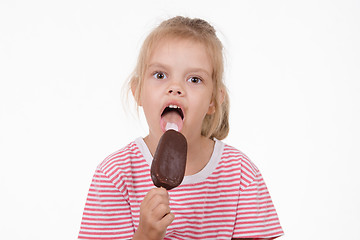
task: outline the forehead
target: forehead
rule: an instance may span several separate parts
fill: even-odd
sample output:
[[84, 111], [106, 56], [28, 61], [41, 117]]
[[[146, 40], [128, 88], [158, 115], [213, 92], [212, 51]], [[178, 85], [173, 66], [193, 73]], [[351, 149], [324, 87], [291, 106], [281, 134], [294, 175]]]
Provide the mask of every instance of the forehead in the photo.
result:
[[169, 38], [164, 38], [158, 41], [153, 45], [148, 53], [147, 60], [147, 65], [160, 64], [167, 64], [177, 66], [187, 66], [197, 68], [204, 68], [211, 73], [213, 68], [212, 60], [211, 55], [208, 48], [204, 43], [190, 39], [167, 37]]

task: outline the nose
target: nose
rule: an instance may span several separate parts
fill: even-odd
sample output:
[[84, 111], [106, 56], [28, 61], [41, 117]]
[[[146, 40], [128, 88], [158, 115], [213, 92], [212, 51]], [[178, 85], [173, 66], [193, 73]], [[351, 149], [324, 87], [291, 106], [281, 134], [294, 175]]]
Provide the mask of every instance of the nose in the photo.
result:
[[178, 89], [177, 90], [174, 88], [170, 88], [168, 92], [171, 94], [178, 95], [182, 95], [182, 93], [183, 95], [182, 90]]
[[171, 81], [173, 82], [169, 85], [168, 89], [168, 93], [172, 95], [183, 96], [184, 94], [184, 90], [182, 86], [181, 87], [181, 83], [175, 81]]

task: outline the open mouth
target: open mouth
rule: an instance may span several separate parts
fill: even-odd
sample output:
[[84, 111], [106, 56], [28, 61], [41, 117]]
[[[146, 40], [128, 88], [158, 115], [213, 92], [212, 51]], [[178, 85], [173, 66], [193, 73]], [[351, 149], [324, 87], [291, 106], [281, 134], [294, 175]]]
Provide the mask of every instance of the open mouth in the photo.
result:
[[182, 110], [179, 106], [175, 105], [168, 105], [170, 106], [166, 107], [161, 115], [162, 117], [170, 112], [174, 112], [178, 114], [179, 114], [179, 115], [183, 121], [184, 115]]
[[164, 110], [161, 115], [161, 128], [163, 131], [164, 132], [169, 128], [175, 129], [176, 130], [181, 131], [183, 124], [184, 115], [183, 111], [180, 106], [174, 105], [168, 105]]

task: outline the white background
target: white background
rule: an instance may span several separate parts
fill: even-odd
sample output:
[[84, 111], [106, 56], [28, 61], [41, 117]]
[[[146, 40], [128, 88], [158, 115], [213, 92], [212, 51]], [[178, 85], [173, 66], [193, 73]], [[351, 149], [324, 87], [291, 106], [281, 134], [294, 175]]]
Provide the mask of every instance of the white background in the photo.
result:
[[121, 90], [135, 63], [140, 45], [149, 31], [164, 19], [178, 15], [204, 18], [215, 26], [225, 46], [227, 59], [226, 80], [231, 96], [231, 132], [225, 142], [239, 148], [249, 156], [262, 171], [286, 234], [282, 239], [290, 240], [315, 239], [360, 239], [360, 182], [359, 178], [360, 142], [360, 1], [214, 1], [210, 0], [152, 1], [30, 1], [0, 0], [0, 235], [0, 239], [76, 239], [88, 189], [96, 166], [108, 155], [139, 136], [146, 136], [147, 129], [142, 116], [138, 119], [131, 104], [125, 113]]

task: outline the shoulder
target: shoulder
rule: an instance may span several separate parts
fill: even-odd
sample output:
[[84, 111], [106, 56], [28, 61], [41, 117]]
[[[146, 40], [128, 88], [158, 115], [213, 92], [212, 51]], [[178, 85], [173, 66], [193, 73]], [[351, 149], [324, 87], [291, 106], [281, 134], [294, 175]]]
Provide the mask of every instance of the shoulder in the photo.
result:
[[132, 168], [133, 170], [135, 166], [144, 164], [144, 159], [141, 152], [135, 142], [132, 142], [127, 145], [119, 150], [116, 151], [108, 156], [98, 165], [98, 169], [102, 171], [106, 175], [109, 177], [116, 175], [120, 173], [127, 175], [132, 173]]
[[241, 188], [245, 188], [249, 185], [257, 178], [260, 173], [259, 170], [246, 154], [234, 147], [226, 144], [224, 144], [223, 152], [221, 157], [220, 164], [239, 166], [241, 177]]

